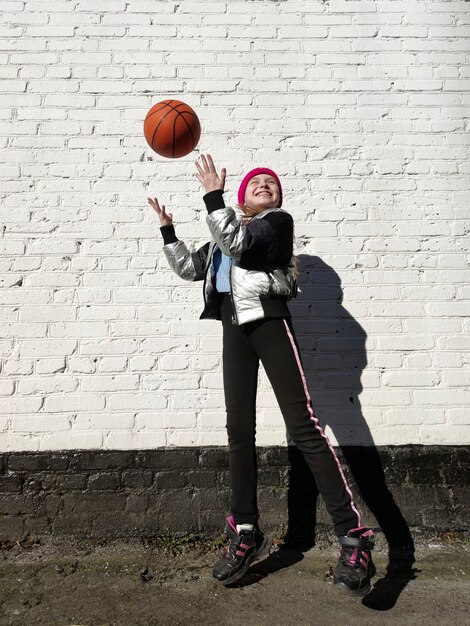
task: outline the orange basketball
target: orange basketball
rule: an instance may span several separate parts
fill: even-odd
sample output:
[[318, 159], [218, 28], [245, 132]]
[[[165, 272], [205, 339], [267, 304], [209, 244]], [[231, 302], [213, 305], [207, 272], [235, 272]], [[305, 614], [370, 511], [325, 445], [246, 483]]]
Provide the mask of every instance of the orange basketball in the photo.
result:
[[177, 100], [164, 100], [153, 106], [148, 112], [144, 121], [144, 135], [149, 146], [159, 155], [169, 158], [180, 158], [190, 153], [195, 148], [199, 141], [201, 132], [200, 122], [195, 112], [189, 105]]

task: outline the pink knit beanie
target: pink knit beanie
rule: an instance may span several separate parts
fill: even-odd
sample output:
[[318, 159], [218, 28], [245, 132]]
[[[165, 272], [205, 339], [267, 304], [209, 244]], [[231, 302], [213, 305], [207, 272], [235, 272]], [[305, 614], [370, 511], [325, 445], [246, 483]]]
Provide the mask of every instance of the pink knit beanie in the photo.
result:
[[266, 174], [270, 175], [275, 179], [277, 184], [279, 188], [280, 197], [279, 202], [279, 208], [282, 204], [283, 196], [281, 183], [276, 173], [272, 169], [260, 167], [253, 169], [246, 174], [241, 183], [238, 193], [238, 203], [243, 206], [245, 199], [245, 194], [247, 186], [250, 180], [255, 176], [261, 174]]

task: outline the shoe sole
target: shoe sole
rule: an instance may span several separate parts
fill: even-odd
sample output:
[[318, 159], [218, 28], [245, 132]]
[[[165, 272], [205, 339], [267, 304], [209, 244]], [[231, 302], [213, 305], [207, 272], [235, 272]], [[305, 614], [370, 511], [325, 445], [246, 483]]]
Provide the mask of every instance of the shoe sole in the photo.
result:
[[223, 580], [219, 580], [213, 577], [214, 581], [224, 586], [231, 584], [241, 579], [245, 575], [251, 564], [258, 560], [268, 552], [269, 552], [272, 545], [272, 539], [266, 535], [265, 538], [261, 546], [258, 551], [252, 554], [247, 560], [242, 568], [230, 577]]
[[365, 595], [370, 591], [371, 587], [370, 582], [368, 586], [362, 589], [354, 590], [350, 589], [345, 583], [340, 582], [338, 583], [334, 583], [334, 587], [343, 594], [355, 596], [361, 596]]
[[[361, 589], [354, 590], [349, 588], [345, 583], [341, 582], [335, 583], [333, 580], [333, 584], [335, 588], [342, 593], [349, 595], [358, 596], [363, 596], [367, 594], [371, 589], [370, 580], [368, 586]], [[369, 572], [369, 577], [372, 578], [376, 573], [376, 569], [373, 562]]]

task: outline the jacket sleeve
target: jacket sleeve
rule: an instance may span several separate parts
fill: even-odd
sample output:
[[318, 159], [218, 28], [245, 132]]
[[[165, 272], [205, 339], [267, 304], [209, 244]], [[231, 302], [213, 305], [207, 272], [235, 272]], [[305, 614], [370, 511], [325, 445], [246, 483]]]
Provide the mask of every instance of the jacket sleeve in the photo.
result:
[[180, 278], [190, 281], [204, 280], [205, 265], [207, 258], [210, 242], [208, 242], [194, 252], [190, 252], [185, 243], [177, 238], [175, 232], [173, 225], [169, 225], [160, 228], [164, 241], [163, 251], [171, 268]]
[[240, 262], [241, 266], [247, 269], [277, 268], [288, 266], [293, 253], [293, 220], [291, 215], [284, 211], [269, 212], [265, 217], [253, 220], [246, 224], [242, 224], [238, 219], [233, 208], [225, 206], [221, 193], [217, 190], [206, 194], [203, 198], [209, 213], [206, 219], [212, 236], [224, 254], [231, 256]]

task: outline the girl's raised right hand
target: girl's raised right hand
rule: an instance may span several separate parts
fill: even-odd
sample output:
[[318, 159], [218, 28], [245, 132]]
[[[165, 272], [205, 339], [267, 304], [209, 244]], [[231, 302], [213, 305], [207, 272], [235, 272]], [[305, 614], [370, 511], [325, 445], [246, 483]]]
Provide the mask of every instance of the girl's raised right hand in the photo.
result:
[[148, 202], [155, 210], [160, 220], [160, 225], [163, 226], [171, 225], [173, 222], [173, 217], [172, 213], [166, 213], [164, 204], [160, 207], [157, 197], [153, 199], [148, 197]]

